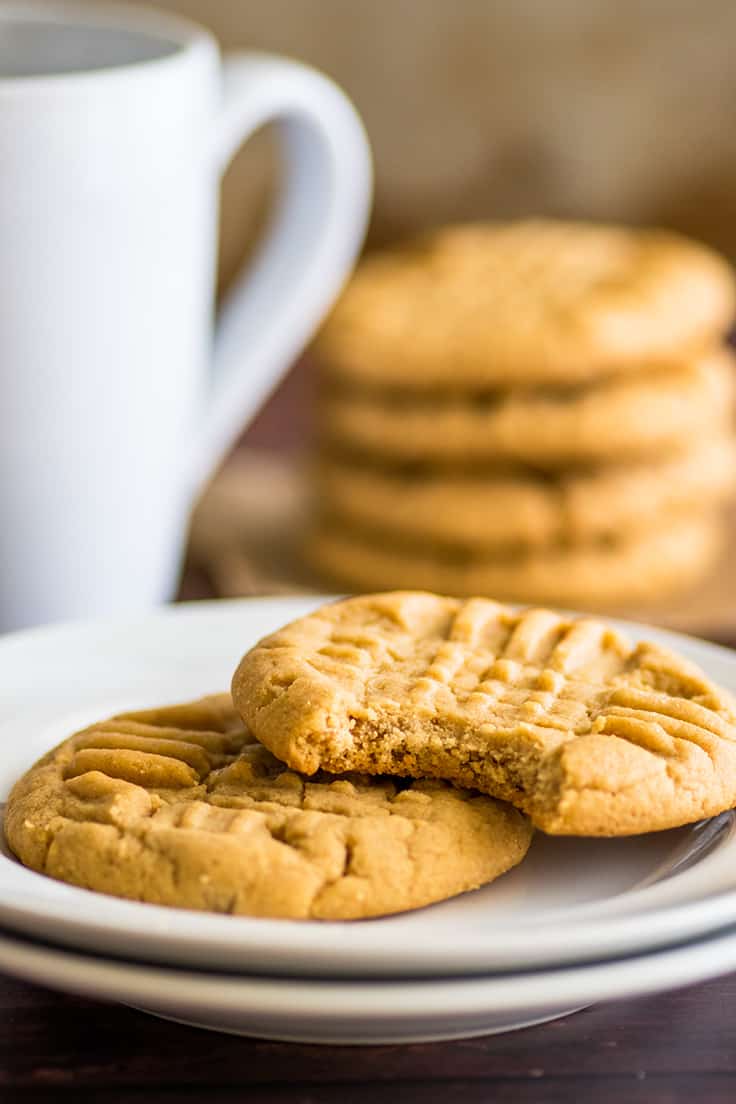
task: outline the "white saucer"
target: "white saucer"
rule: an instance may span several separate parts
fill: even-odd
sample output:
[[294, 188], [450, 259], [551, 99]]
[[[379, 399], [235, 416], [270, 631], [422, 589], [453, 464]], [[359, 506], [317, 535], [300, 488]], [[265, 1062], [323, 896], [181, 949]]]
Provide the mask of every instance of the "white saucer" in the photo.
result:
[[[0, 923], [3, 927], [71, 946], [163, 963], [235, 969], [251, 974], [287, 974], [317, 977], [447, 976], [580, 962], [640, 952], [707, 932], [736, 920], [736, 819], [729, 813], [716, 820], [676, 831], [618, 840], [554, 839], [538, 834], [528, 858], [518, 868], [485, 889], [427, 909], [392, 918], [344, 924], [256, 920], [162, 908], [90, 893], [27, 871], [0, 847]], [[85, 723], [120, 709], [186, 699], [225, 688], [242, 652], [260, 636], [324, 600], [289, 598], [194, 604], [161, 611], [131, 623], [89, 624], [36, 630], [0, 639], [0, 801], [5, 799], [14, 779], [48, 748]], [[640, 626], [623, 626], [633, 637], [645, 635], [674, 647], [705, 668], [718, 681], [736, 690], [736, 654], [713, 645]]]
[[702, 981], [736, 967], [736, 926], [717, 934], [673, 949], [586, 966], [447, 980], [340, 981], [252, 977], [129, 963], [71, 952], [0, 933], [0, 970], [25, 980], [93, 998], [116, 1000], [165, 1018], [218, 1031], [296, 1042], [361, 1045], [426, 1042], [508, 1031], [559, 1017], [599, 1001], [637, 996]]

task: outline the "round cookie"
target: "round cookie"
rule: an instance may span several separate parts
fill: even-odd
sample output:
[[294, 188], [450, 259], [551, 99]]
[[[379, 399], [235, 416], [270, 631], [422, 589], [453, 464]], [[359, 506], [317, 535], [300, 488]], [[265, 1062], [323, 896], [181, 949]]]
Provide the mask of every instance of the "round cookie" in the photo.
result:
[[279, 757], [301, 771], [354, 769], [443, 778], [484, 790], [523, 809], [540, 829], [556, 834], [614, 836], [661, 830], [712, 816], [736, 805], [736, 702], [697, 667], [654, 643], [634, 645], [604, 621], [560, 615], [550, 610], [515, 610], [484, 599], [461, 601], [426, 593], [370, 594], [325, 606], [266, 638], [244, 656], [233, 678], [233, 700], [251, 728]]
[[697, 581], [710, 568], [722, 546], [722, 528], [717, 519], [708, 513], [690, 518], [678, 518], [630, 538], [586, 544], [553, 546], [527, 551], [472, 553], [433, 546], [390, 543], [383, 534], [345, 527], [332, 520], [324, 520], [307, 541], [306, 555], [320, 576], [346, 589], [358, 592], [398, 588], [435, 590], [459, 596], [496, 595], [512, 601], [541, 602], [577, 608], [613, 608], [635, 603], [650, 603]]
[[638, 370], [644, 365], [671, 363], [726, 331], [736, 311], [734, 280], [728, 264], [711, 250], [672, 233], [574, 222], [534, 220], [505, 223], [469, 224], [442, 229], [362, 262], [319, 336], [315, 349], [333, 378], [373, 386], [398, 384], [419, 391], [450, 385], [461, 388], [594, 380], [604, 375]]
[[665, 369], [644, 371], [634, 377], [606, 379], [589, 388], [523, 389], [477, 396], [448, 393], [419, 396], [406, 391], [386, 393], [344, 389], [328, 390], [320, 397], [319, 416], [323, 439], [334, 447], [387, 461], [457, 463], [496, 460], [555, 467], [572, 462], [599, 462], [647, 457], [728, 428], [734, 389], [734, 358], [727, 350], [720, 350]]
[[483, 471], [455, 473], [440, 469], [410, 473], [368, 466], [339, 457], [323, 457], [317, 468], [316, 489], [321, 509], [344, 523], [383, 532], [389, 537], [484, 549], [517, 544], [536, 547], [567, 541], [578, 542], [651, 528], [653, 517], [661, 518], [719, 503], [733, 491], [736, 473], [736, 443], [728, 436], [694, 444], [688, 451], [645, 464], [616, 465], [585, 472], [567, 471], [549, 479], [523, 470], [501, 472]]
[[181, 705], [120, 715], [79, 732], [42, 758], [12, 789], [4, 819], [8, 844], [24, 864], [42, 873], [89, 889], [158, 904], [246, 915], [337, 920], [382, 915], [426, 905], [487, 883], [523, 859], [532, 835], [529, 821], [512, 807], [442, 782], [409, 782], [393, 778], [317, 776], [306, 780], [284, 766], [250, 735], [233, 709], [230, 696], [224, 694]]

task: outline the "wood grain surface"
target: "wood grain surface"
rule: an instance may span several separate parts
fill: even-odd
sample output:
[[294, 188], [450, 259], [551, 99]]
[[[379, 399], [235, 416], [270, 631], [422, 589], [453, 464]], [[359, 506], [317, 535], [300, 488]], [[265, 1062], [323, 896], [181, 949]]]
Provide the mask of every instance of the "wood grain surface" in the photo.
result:
[[125, 1008], [61, 995], [0, 977], [0, 1101], [103, 1101], [107, 1104], [226, 1101], [360, 1104], [376, 1100], [446, 1104], [491, 1101], [577, 1102], [591, 1099], [601, 1104], [645, 1101], [649, 1104], [719, 1104], [736, 1100], [736, 1051], [732, 1018], [736, 1003], [736, 975], [656, 997], [600, 1005], [548, 1024], [503, 1035], [439, 1044], [371, 1048], [307, 1046], [243, 1039], [171, 1024]]

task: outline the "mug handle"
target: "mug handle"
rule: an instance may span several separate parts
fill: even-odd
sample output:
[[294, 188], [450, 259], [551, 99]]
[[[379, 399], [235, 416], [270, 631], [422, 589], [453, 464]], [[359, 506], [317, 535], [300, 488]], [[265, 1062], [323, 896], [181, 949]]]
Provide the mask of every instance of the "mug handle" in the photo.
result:
[[337, 295], [354, 262], [365, 235], [372, 192], [371, 151], [361, 121], [346, 96], [330, 79], [305, 65], [268, 54], [240, 53], [224, 57], [224, 104], [216, 137], [216, 157], [221, 173], [246, 139], [266, 122], [277, 121], [285, 164], [285, 179], [269, 231], [255, 258], [235, 283], [222, 306], [214, 338], [213, 371], [208, 407], [192, 460], [195, 487], [200, 486], [310, 338]]

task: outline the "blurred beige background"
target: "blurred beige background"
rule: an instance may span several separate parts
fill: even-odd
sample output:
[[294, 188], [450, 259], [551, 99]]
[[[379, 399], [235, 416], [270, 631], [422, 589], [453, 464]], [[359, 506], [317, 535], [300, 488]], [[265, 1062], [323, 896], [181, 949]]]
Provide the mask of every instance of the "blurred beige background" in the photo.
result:
[[[380, 243], [427, 223], [473, 216], [502, 216], [544, 212], [667, 224], [688, 231], [736, 255], [736, 8], [734, 0], [390, 0], [158, 0], [156, 4], [191, 16], [212, 28], [225, 47], [247, 47], [284, 52], [313, 63], [334, 77], [351, 95], [363, 116], [373, 144], [377, 170], [376, 210], [369, 240]], [[224, 199], [222, 279], [229, 279], [263, 210], [272, 157], [268, 135], [262, 136], [238, 159], [226, 183]]]

